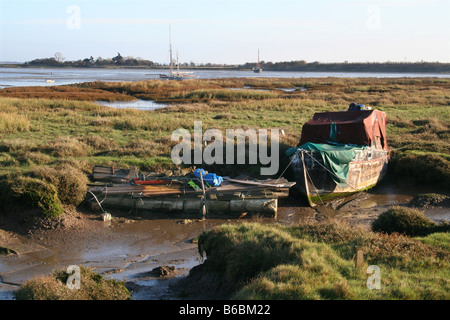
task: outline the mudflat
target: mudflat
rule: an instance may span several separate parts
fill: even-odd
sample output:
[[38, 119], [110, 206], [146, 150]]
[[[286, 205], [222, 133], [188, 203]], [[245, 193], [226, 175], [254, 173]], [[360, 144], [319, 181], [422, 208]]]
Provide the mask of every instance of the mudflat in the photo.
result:
[[[51, 274], [54, 270], [65, 268], [71, 265], [80, 265], [92, 267], [99, 273], [115, 279], [125, 280], [133, 299], [146, 300], [193, 298], [179, 296], [177, 282], [186, 277], [191, 269], [203, 262], [198, 250], [196, 240], [200, 234], [224, 223], [241, 223], [245, 221], [257, 221], [261, 223], [279, 223], [287, 225], [331, 219], [340, 219], [350, 224], [370, 228], [370, 224], [380, 214], [393, 205], [408, 205], [418, 189], [397, 186], [388, 181], [368, 192], [362, 192], [328, 205], [314, 208], [307, 206], [304, 200], [291, 197], [280, 200], [277, 219], [257, 216], [247, 216], [243, 219], [208, 219], [203, 220], [192, 217], [157, 216], [148, 214], [131, 214], [120, 212], [113, 213], [112, 221], [102, 221], [99, 214], [78, 212], [74, 210], [64, 215], [52, 226], [31, 229], [24, 233], [11, 222], [4, 221], [5, 229], [0, 231], [0, 242], [2, 247], [8, 248], [13, 252], [0, 257], [0, 298], [5, 299], [12, 299], [12, 292], [22, 283], [34, 277]], [[430, 218], [436, 220], [449, 219], [446, 208], [425, 208], [425, 214]], [[167, 266], [171, 267], [168, 272], [154, 271]], [[420, 191], [427, 191], [421, 186]]]

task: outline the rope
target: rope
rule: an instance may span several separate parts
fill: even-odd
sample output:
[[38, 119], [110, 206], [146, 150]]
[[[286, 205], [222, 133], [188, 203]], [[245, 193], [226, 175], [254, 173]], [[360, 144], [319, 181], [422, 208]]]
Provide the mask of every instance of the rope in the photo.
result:
[[105, 201], [108, 194], [108, 190], [107, 186], [104, 187], [105, 193], [105, 195], [103, 200], [99, 202], [102, 203]]
[[[309, 174], [309, 173], [306, 169], [304, 161], [304, 157], [302, 155], [302, 163], [305, 168], [305, 171], [308, 177], [310, 182], [314, 188], [315, 190], [316, 195], [318, 196], [323, 206], [324, 203], [320, 196], [319, 191], [318, 193], [318, 188], [316, 187], [315, 186], [312, 179]], [[305, 187], [306, 189], [306, 186]]]
[[[334, 176], [338, 178], [339, 178], [336, 174], [331, 171], [323, 165], [308, 153], [306, 152], [307, 155], [316, 162], [327, 171]], [[358, 191], [358, 189], [354, 187], [347, 182], [345, 184], [356, 191]]]
[[[291, 160], [284, 170], [280, 175], [278, 179], [275, 182], [275, 184], [279, 182], [278, 181], [283, 175], [292, 163], [294, 159], [294, 155], [293, 157], [292, 155]], [[296, 155], [300, 150], [299, 148], [296, 152]]]
[[102, 207], [100, 203], [94, 193], [89, 190], [86, 191], [89, 192], [94, 198], [101, 209], [104, 214], [105, 212], [105, 211]]
[[414, 144], [412, 143], [410, 143], [402, 147], [398, 148], [390, 148], [392, 147], [388, 148], [391, 150], [389, 151], [394, 151], [403, 149], [407, 148], [412, 145]]

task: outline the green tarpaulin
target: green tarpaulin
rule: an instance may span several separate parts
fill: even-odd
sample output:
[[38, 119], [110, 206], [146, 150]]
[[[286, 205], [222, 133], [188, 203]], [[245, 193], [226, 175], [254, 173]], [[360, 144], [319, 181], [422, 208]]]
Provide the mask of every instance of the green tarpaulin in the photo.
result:
[[309, 151], [318, 152], [321, 154], [325, 167], [332, 172], [331, 176], [338, 186], [342, 188], [346, 187], [349, 169], [349, 162], [356, 156], [356, 151], [360, 151], [366, 148], [365, 146], [343, 145], [320, 144], [308, 142], [298, 147], [294, 147], [287, 150], [285, 155], [290, 156], [297, 152], [297, 150], [302, 149]]

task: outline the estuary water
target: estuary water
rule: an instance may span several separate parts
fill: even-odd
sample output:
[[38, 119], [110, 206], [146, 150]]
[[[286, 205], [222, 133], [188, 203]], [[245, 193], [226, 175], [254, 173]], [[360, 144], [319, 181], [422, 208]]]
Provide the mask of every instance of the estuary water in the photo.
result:
[[[137, 69], [117, 69], [95, 68], [25, 68], [17, 67], [15, 68], [0, 68], [0, 89], [15, 86], [41, 86], [62, 85], [95, 81], [137, 81], [144, 80], [159, 79], [159, 74], [167, 74], [169, 70]], [[219, 70], [195, 70], [194, 75], [199, 79], [232, 78], [256, 77], [265, 78], [313, 78], [336, 77], [373, 77], [377, 78], [418, 77], [429, 77], [450, 78], [450, 74], [408, 73], [344, 73], [322, 72], [294, 72], [284, 71], [280, 72], [272, 71], [265, 71], [261, 73], [255, 73], [251, 71]]]

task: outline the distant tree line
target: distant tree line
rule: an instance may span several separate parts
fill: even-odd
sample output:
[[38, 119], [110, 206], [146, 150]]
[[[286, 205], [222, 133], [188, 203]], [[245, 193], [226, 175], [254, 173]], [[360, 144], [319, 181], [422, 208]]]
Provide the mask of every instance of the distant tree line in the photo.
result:
[[[65, 59], [60, 52], [56, 52], [54, 57], [37, 59], [25, 62], [24, 65], [29, 66], [47, 66], [62, 67], [66, 66], [77, 67], [102, 67], [115, 66], [142, 67], [155, 68], [168, 67], [169, 63], [165, 64], [162, 64], [140, 58], [128, 57], [123, 57], [119, 52], [114, 58], [105, 58], [99, 57], [95, 59], [92, 56], [81, 60], [71, 61], [65, 61]], [[179, 63], [179, 66], [183, 68], [239, 68], [239, 66], [235, 65], [204, 63], [197, 64], [191, 61], [192, 62], [187, 62]], [[174, 60], [172, 65], [176, 66], [176, 61]]]
[[[358, 63], [350, 63], [346, 62], [342, 63], [324, 63], [314, 62], [308, 63], [302, 59], [301, 61], [279, 62], [274, 63], [261, 61], [260, 64], [261, 68], [265, 71], [292, 71], [315, 72], [388, 72], [411, 73], [450, 73], [450, 63], [428, 62], [388, 62], [380, 63], [376, 62]], [[247, 63], [239, 67], [242, 69], [251, 69], [257, 65], [254, 63]]]
[[25, 62], [25, 65], [34, 66], [55, 66], [90, 67], [96, 67], [119, 66], [136, 66], [151, 67], [159, 65], [151, 61], [139, 58], [129, 57], [123, 57], [119, 52], [116, 57], [106, 59], [99, 57], [95, 59], [91, 56], [87, 58], [74, 61], [65, 61], [65, 58], [59, 53], [55, 53], [54, 57], [38, 59], [30, 60], [32, 61]]
[[[346, 62], [340, 63], [321, 63], [316, 61], [308, 63], [302, 59], [298, 61], [270, 62], [261, 61], [260, 66], [265, 71], [300, 71], [307, 72], [384, 72], [413, 73], [450, 73], [450, 63], [428, 62], [386, 62], [380, 63], [376, 62], [358, 63], [350, 63]], [[49, 58], [36, 59], [26, 62], [25, 65], [32, 66], [61, 66], [84, 67], [108, 67], [112, 66], [135, 67], [156, 68], [167, 67], [169, 64], [161, 64], [140, 58], [128, 57], [123, 57], [119, 52], [115, 57], [105, 59], [101, 57], [94, 59], [92, 56], [81, 60], [71, 61], [66, 61], [62, 54], [58, 52], [53, 57]], [[240, 65], [233, 65], [206, 63], [198, 64], [191, 62], [180, 63], [179, 67], [186, 68], [219, 68], [241, 70], [249, 70], [255, 67], [256, 63], [250, 62]]]

